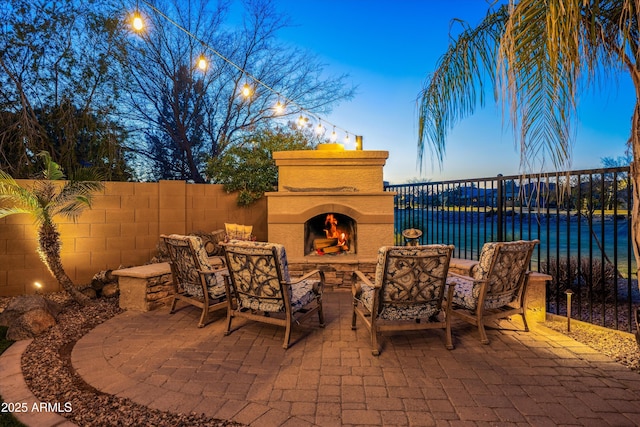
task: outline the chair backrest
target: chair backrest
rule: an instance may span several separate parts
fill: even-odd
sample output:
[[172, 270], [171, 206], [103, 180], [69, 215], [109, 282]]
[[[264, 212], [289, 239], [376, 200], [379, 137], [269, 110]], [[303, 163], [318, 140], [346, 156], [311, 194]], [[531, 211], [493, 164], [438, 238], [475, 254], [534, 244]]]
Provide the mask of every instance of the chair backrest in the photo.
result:
[[[214, 270], [208, 261], [207, 254], [202, 239], [197, 236], [190, 236], [173, 234], [168, 236], [161, 236], [164, 241], [170, 260], [172, 272], [179, 288], [194, 296], [203, 297], [202, 285], [198, 270], [205, 271], [210, 271]], [[211, 282], [207, 284], [210, 288], [216, 285], [216, 278], [209, 275], [207, 279]]]
[[484, 280], [488, 281], [487, 294], [485, 301], [485, 306], [490, 308], [505, 305], [515, 301], [520, 297], [525, 278], [535, 245], [539, 243], [539, 240], [526, 241], [521, 240], [510, 242], [489, 242], [484, 244], [480, 255], [478, 264], [473, 272], [473, 278], [477, 280]]
[[454, 245], [425, 245], [421, 246], [386, 246], [379, 249], [375, 280], [376, 286], [381, 286], [380, 299], [378, 310], [379, 316], [383, 318], [399, 317], [403, 313], [413, 310], [417, 310], [422, 314], [414, 317], [427, 317], [438, 312], [441, 308], [450, 260], [454, 249]]
[[289, 283], [290, 279], [285, 249], [283, 245], [271, 243], [232, 240], [224, 244], [227, 266], [233, 289], [239, 304], [243, 307], [275, 312], [284, 311], [285, 305], [283, 283]]

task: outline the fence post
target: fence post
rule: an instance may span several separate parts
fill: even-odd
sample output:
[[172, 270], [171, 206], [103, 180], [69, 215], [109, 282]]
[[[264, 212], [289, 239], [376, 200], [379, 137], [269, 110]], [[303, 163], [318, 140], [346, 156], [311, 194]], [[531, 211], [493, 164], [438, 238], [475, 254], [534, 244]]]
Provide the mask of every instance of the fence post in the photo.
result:
[[504, 202], [503, 185], [502, 174], [498, 174], [497, 177], [497, 241], [501, 242], [504, 240], [503, 233], [503, 220]]

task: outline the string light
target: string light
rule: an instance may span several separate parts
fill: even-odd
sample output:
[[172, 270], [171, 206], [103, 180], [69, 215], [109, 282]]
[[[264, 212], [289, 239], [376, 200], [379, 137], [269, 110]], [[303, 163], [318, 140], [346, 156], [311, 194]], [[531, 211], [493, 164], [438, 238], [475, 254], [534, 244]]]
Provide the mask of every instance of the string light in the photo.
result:
[[335, 125], [332, 132], [332, 133], [330, 137], [331, 142], [335, 142], [337, 140], [337, 136], [335, 128]]
[[344, 144], [349, 144], [350, 142], [350, 140], [348, 132], [347, 131], [345, 138], [344, 142], [346, 143]]
[[246, 98], [252, 97], [251, 96], [253, 92], [253, 88], [247, 83], [245, 83], [242, 88], [241, 91], [242, 95]]
[[[233, 62], [216, 50], [206, 44], [192, 33], [163, 13], [147, 0], [139, 0], [152, 10], [157, 14], [188, 35], [192, 39], [200, 42], [205, 50], [211, 52], [224, 61], [242, 73], [247, 78], [253, 81], [256, 85], [260, 85], [280, 98], [273, 108], [277, 115], [283, 114], [285, 110], [285, 105], [291, 105], [320, 121], [321, 118], [311, 113], [298, 103], [284, 96], [265, 83], [249, 73], [244, 69]], [[136, 1], [136, 8], [133, 14], [132, 23], [134, 30], [139, 31], [143, 30], [145, 26], [144, 21], [138, 7], [138, 1]], [[243, 97], [248, 98], [252, 96], [255, 91], [255, 87], [245, 82], [240, 92]], [[209, 68], [209, 62], [204, 53], [198, 59], [196, 65], [200, 70], [205, 71]], [[325, 120], [326, 123], [333, 126], [333, 131], [331, 136], [332, 140], [337, 139], [336, 128], [346, 133], [345, 142], [349, 142], [349, 132]], [[301, 115], [298, 121], [299, 126], [304, 127], [310, 119]], [[325, 129], [320, 122], [317, 128], [318, 133], [322, 133]], [[284, 103], [279, 100], [283, 99]]]
[[136, 8], [136, 10], [133, 14], [132, 19], [132, 26], [134, 30], [138, 32], [143, 30], [144, 26], [144, 22], [140, 13]]
[[321, 122], [319, 122], [317, 127], [316, 128], [316, 132], [318, 135], [322, 135], [324, 133], [324, 129]]
[[275, 114], [277, 115], [281, 115], [284, 113], [285, 109], [284, 105], [278, 100], [274, 107]]
[[197, 63], [197, 67], [202, 71], [206, 71], [208, 67], [208, 62], [206, 56], [203, 54], [201, 54], [198, 58]]

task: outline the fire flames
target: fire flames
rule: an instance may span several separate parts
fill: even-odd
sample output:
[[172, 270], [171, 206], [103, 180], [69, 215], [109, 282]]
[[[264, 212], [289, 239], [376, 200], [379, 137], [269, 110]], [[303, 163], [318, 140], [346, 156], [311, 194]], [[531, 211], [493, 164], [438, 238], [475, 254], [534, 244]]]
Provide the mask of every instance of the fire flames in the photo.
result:
[[332, 253], [338, 253], [349, 250], [348, 241], [348, 235], [338, 227], [338, 220], [334, 214], [328, 214], [325, 219], [324, 228], [326, 239], [315, 239], [314, 244], [317, 253], [321, 255]]

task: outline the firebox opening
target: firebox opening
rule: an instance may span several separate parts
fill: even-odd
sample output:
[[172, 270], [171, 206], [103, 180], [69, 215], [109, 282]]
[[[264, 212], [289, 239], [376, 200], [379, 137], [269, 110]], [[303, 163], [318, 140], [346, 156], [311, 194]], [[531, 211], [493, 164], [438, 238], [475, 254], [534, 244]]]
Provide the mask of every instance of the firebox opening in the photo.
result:
[[306, 221], [304, 227], [305, 233], [304, 252], [305, 256], [310, 255], [325, 255], [356, 254], [356, 221], [347, 215], [336, 213], [325, 213], [316, 216]]

